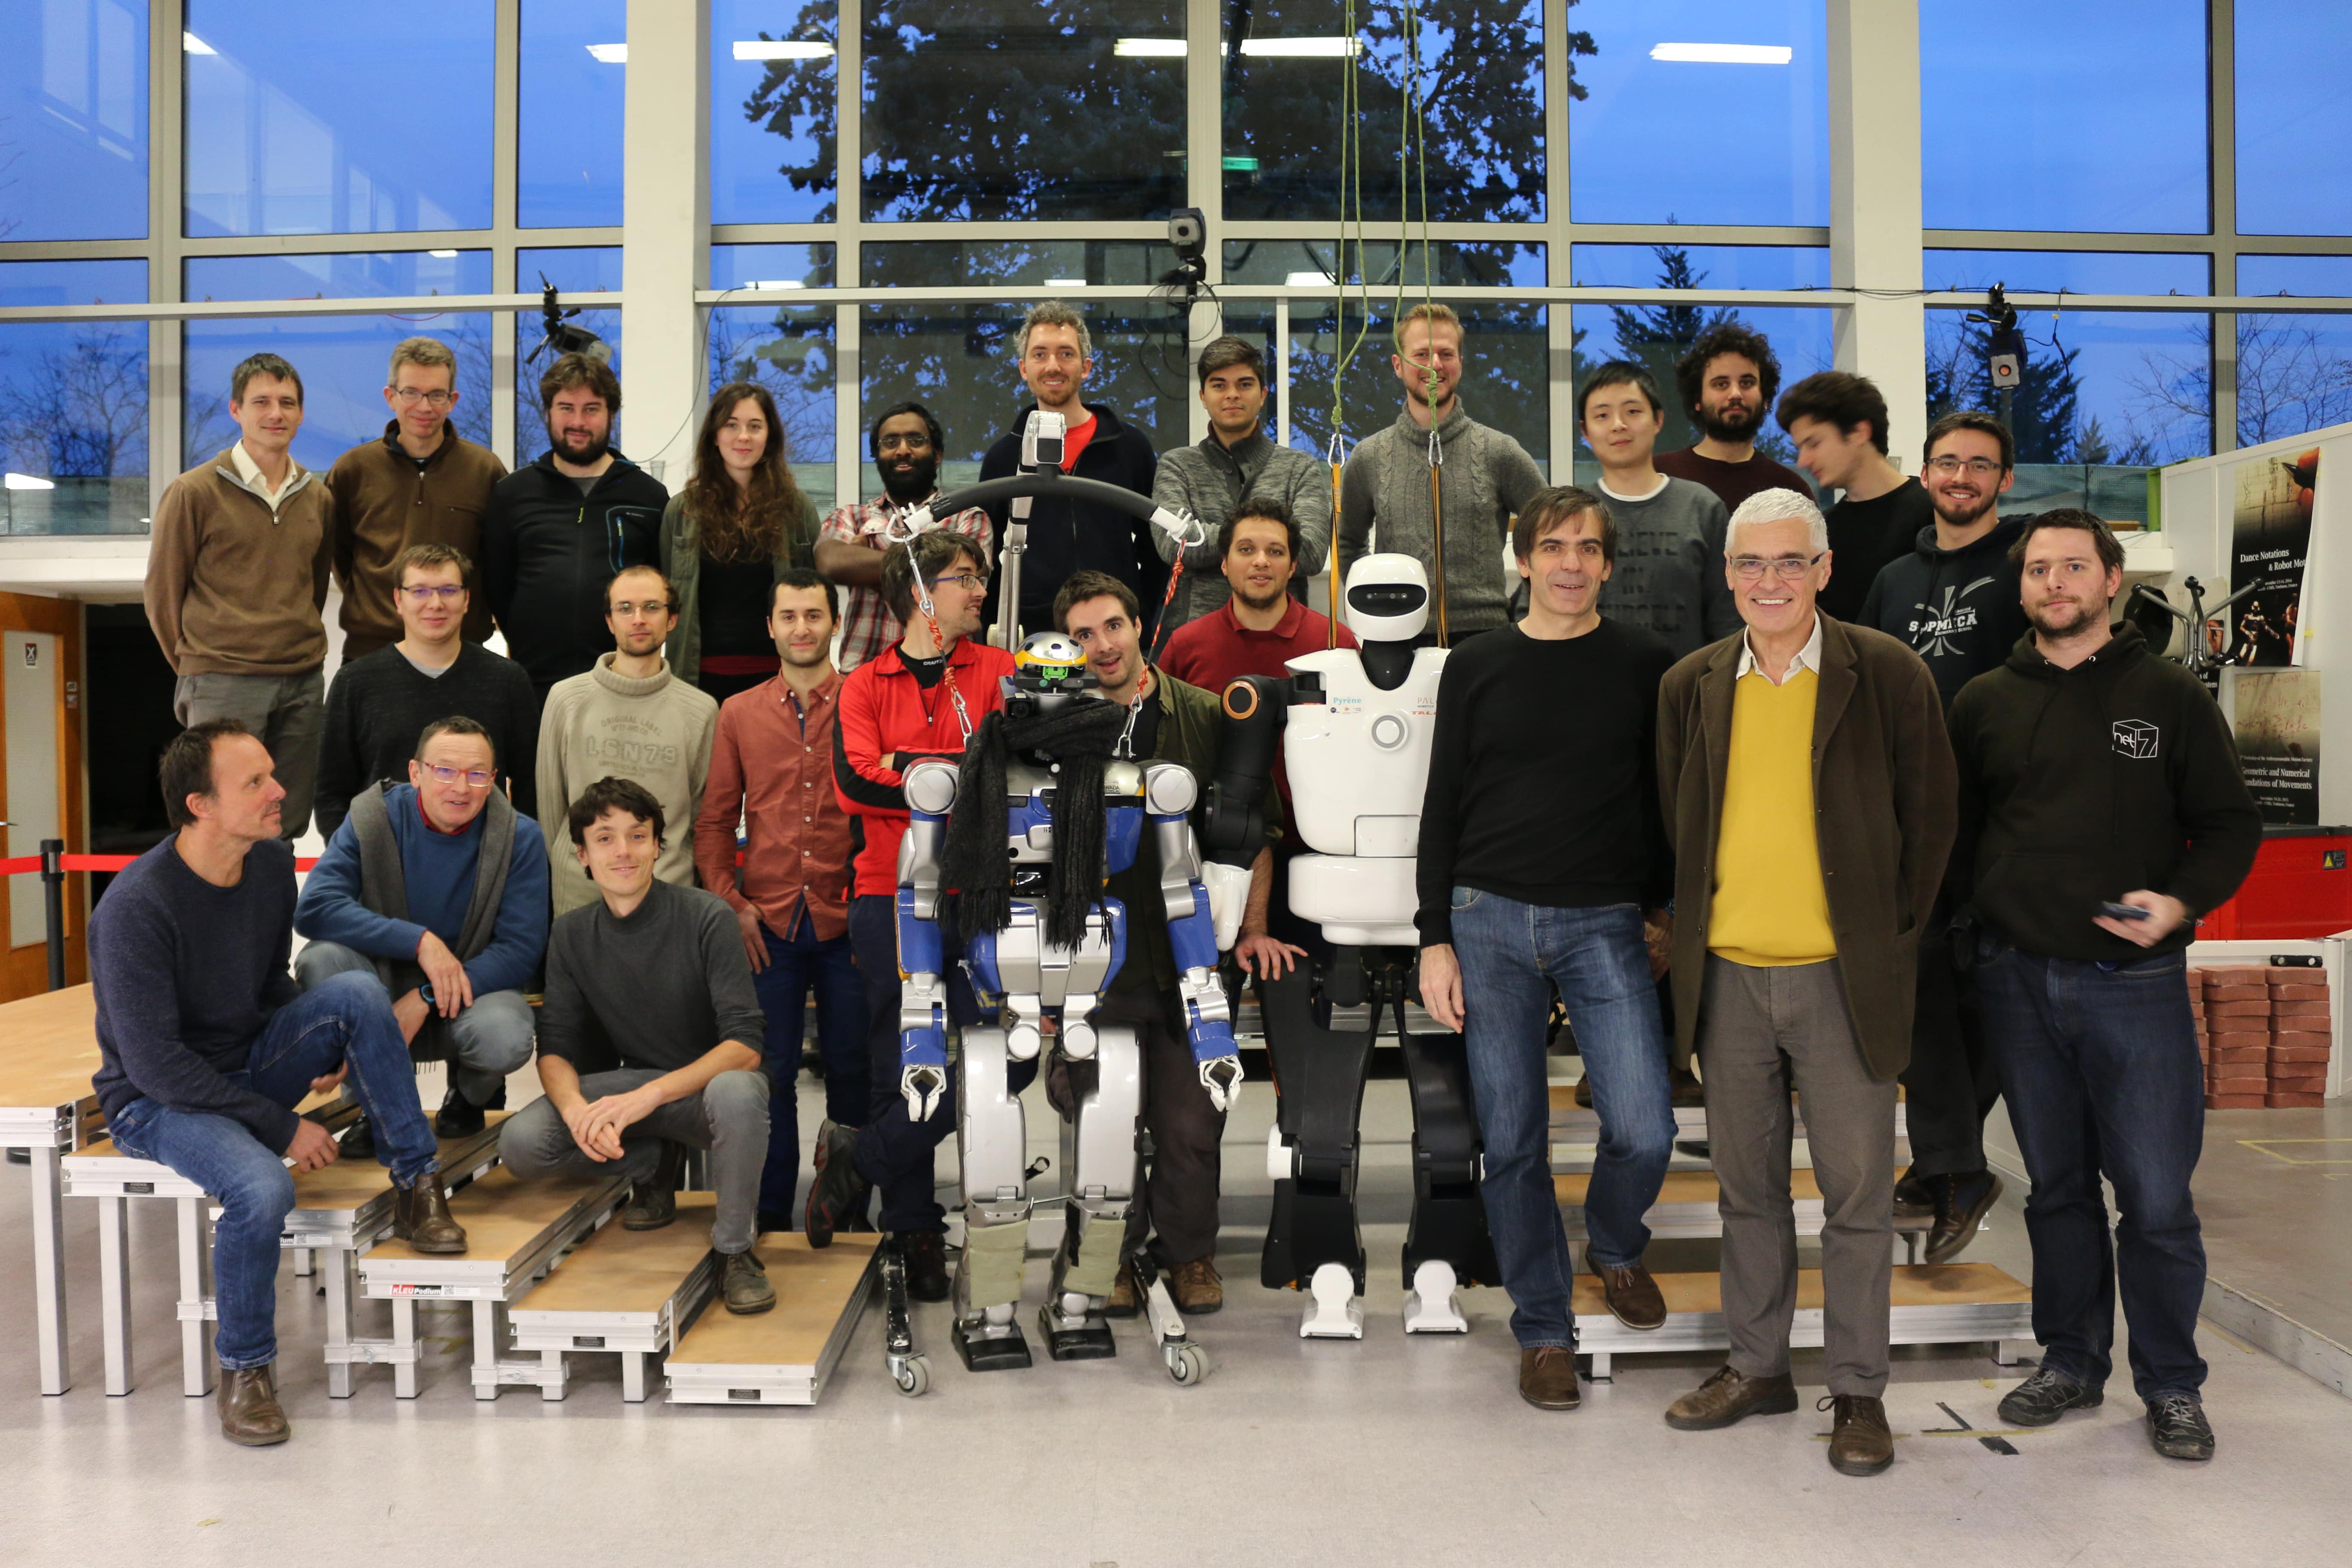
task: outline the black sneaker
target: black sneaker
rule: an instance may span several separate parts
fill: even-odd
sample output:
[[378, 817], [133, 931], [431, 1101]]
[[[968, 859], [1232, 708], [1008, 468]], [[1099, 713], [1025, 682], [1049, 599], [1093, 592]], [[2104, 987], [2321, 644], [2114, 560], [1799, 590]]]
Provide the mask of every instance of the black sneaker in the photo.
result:
[[760, 1235], [788, 1233], [792, 1226], [789, 1214], [761, 1208], [756, 1212], [755, 1231]]
[[949, 1299], [951, 1285], [945, 1263], [945, 1233], [934, 1231], [902, 1235], [897, 1239], [906, 1266], [908, 1293], [914, 1300], [935, 1303]]
[[2146, 1402], [2147, 1418], [2151, 1444], [2158, 1454], [2174, 1458], [2194, 1461], [2210, 1460], [2215, 1451], [2215, 1438], [2202, 1409], [2200, 1394], [2183, 1390], [2158, 1394]]
[[366, 1159], [374, 1157], [376, 1151], [372, 1127], [367, 1117], [362, 1113], [348, 1125], [340, 1137], [340, 1156], [351, 1159]]
[[633, 1187], [629, 1203], [620, 1214], [624, 1230], [640, 1232], [663, 1228], [673, 1223], [677, 1216], [677, 1187], [683, 1162], [683, 1151], [677, 1144], [665, 1141], [661, 1143], [659, 1163], [653, 1176]]
[[468, 1137], [478, 1133], [486, 1127], [488, 1110], [504, 1109], [506, 1105], [505, 1086], [501, 1083], [487, 1105], [476, 1107], [452, 1084], [435, 1119], [435, 1131], [437, 1137], [446, 1140]]
[[1915, 1169], [1907, 1169], [1895, 1184], [1893, 1194], [1893, 1213], [1896, 1218], [1933, 1218], [1941, 1207], [1935, 1177], [1919, 1174]]
[[[850, 1230], [854, 1222], [864, 1215], [871, 1186], [856, 1170], [854, 1152], [857, 1134], [856, 1130], [831, 1125], [814, 1151], [815, 1172], [805, 1210], [804, 1227], [809, 1246], [819, 1248], [829, 1247], [836, 1232]], [[923, 1297], [927, 1300], [939, 1300], [944, 1297]], [[913, 1271], [910, 1258], [910, 1282]]]
[[2103, 1389], [2080, 1383], [2054, 1371], [2042, 1367], [2002, 1398], [1996, 1410], [2000, 1420], [2014, 1427], [2041, 1427], [2054, 1424], [2066, 1410], [2096, 1408], [2103, 1403]]

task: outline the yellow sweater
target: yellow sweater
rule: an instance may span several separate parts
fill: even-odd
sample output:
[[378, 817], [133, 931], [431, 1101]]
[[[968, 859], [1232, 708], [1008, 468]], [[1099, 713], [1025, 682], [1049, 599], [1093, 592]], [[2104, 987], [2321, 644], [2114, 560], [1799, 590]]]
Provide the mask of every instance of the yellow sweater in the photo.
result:
[[1756, 670], [1737, 680], [1708, 929], [1709, 950], [1736, 963], [1754, 966], [1780, 966], [1821, 962], [1836, 956], [1819, 854], [1811, 756], [1817, 693], [1816, 673], [1808, 667], [1778, 687]]

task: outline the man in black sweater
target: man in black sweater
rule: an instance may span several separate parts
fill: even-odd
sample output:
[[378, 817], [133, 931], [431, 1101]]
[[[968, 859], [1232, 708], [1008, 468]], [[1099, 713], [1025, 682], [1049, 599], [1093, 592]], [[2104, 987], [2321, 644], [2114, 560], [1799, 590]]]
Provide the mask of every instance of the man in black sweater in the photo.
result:
[[1817, 598], [1817, 608], [1835, 619], [1854, 622], [1872, 583], [1884, 566], [1906, 553], [1920, 530], [1934, 521], [1929, 499], [1919, 480], [1906, 476], [1888, 458], [1888, 410], [1883, 395], [1868, 379], [1844, 371], [1825, 371], [1805, 378], [1786, 390], [1776, 406], [1776, 417], [1795, 446], [1799, 462], [1826, 498], [1834, 489], [1841, 499], [1824, 513], [1836, 570]]
[[[981, 480], [1010, 477], [1019, 469], [1022, 432], [1030, 412], [1039, 409], [1061, 414], [1066, 421], [1063, 473], [1112, 484], [1150, 498], [1159, 459], [1149, 439], [1106, 406], [1081, 403], [1080, 393], [1093, 367], [1090, 336], [1080, 313], [1060, 301], [1042, 301], [1029, 311], [1015, 342], [1021, 376], [1035, 399], [985, 454], [980, 472]], [[1145, 645], [1150, 647], [1169, 575], [1145, 519], [1092, 502], [1041, 497], [1034, 501], [1021, 571], [1019, 617], [1024, 633], [1054, 628], [1052, 607], [1061, 584], [1080, 569], [1103, 571], [1127, 584], [1144, 608]], [[997, 570], [1003, 570], [1002, 546], [1013, 503], [1004, 500], [986, 508], [995, 529]]]
[[315, 812], [321, 833], [331, 838], [348, 814], [351, 801], [375, 783], [404, 783], [424, 727], [440, 719], [462, 716], [480, 722], [490, 740], [498, 770], [517, 811], [526, 817], [536, 816], [534, 782], [541, 702], [523, 667], [462, 637], [468, 609], [471, 564], [460, 552], [444, 543], [410, 546], [394, 563], [394, 603], [404, 634], [399, 642], [341, 666], [328, 691]]
[[540, 381], [541, 400], [551, 449], [494, 486], [482, 528], [482, 587], [512, 658], [525, 667], [541, 703], [556, 682], [586, 672], [612, 645], [605, 619], [604, 587], [625, 566], [659, 566], [661, 517], [669, 497], [664, 486], [610, 447], [612, 423], [620, 407], [620, 384], [606, 363], [574, 353], [557, 359]]
[[[1949, 728], [1960, 775], [1960, 834], [1955, 856], [1980, 925], [1977, 972], [1988, 1035], [2032, 1187], [2025, 1215], [2032, 1252], [2034, 1334], [2046, 1350], [2040, 1369], [2000, 1402], [2000, 1419], [2013, 1426], [2048, 1426], [2068, 1409], [2098, 1405], [2110, 1368], [2118, 1285], [2128, 1321], [2130, 1365], [2156, 1451], [2179, 1459], [2210, 1459], [2215, 1443], [2200, 1396], [2207, 1368], [2194, 1343], [2206, 1267], [2190, 1185], [2203, 1135], [2202, 1074], [2183, 971], [2198, 918], [2233, 895], [2252, 866], [2263, 830], [2223, 718], [2199, 679], [2150, 652], [2135, 627], [2110, 630], [2110, 605], [2122, 584], [2123, 552], [2104, 521], [2064, 509], [2031, 519], [2018, 544], [2024, 608], [2032, 628], [2002, 667], [1973, 680], [1952, 705]], [[2102, 1177], [2117, 1194], [2112, 1245]]]
[[1664, 1321], [1664, 1299], [1641, 1262], [1650, 1235], [1642, 1216], [1658, 1196], [1675, 1138], [1667, 1052], [1654, 982], [1664, 968], [1671, 869], [1655, 774], [1658, 688], [1675, 656], [1656, 634], [1600, 615], [1596, 604], [1613, 564], [1616, 526], [1600, 497], [1577, 488], [1540, 490], [1517, 515], [1512, 543], [1530, 594], [1526, 619], [1453, 650], [1441, 679], [1417, 852], [1422, 999], [1441, 1025], [1463, 1033], [1486, 1156], [1480, 1187], [1522, 1354], [1519, 1393], [1540, 1408], [1570, 1409], [1578, 1403], [1570, 1286], [1574, 1268], [1550, 1173], [1546, 1037], [1552, 986], [1567, 1006], [1601, 1121], [1600, 1145], [1587, 1201], [1585, 1262], [1601, 1279], [1611, 1310], [1632, 1329], [1657, 1329]]
[[274, 1386], [276, 1281], [284, 1222], [295, 1205], [295, 1175], [335, 1162], [334, 1137], [290, 1108], [348, 1081], [377, 1130], [378, 1157], [393, 1170], [394, 1233], [425, 1253], [462, 1253], [467, 1246], [437, 1177], [437, 1146], [418, 1099], [402, 1029], [384, 990], [361, 975], [340, 976], [304, 994], [288, 973], [296, 891], [292, 851], [280, 838], [283, 790], [266, 747], [236, 721], [215, 720], [185, 731], [166, 745], [160, 771], [167, 814], [177, 831], [123, 870], [93, 913], [88, 938], [101, 1066], [92, 1083], [120, 1152], [163, 1164], [195, 1184], [222, 1206], [214, 1233], [223, 1435], [244, 1447], [283, 1443], [290, 1432]]

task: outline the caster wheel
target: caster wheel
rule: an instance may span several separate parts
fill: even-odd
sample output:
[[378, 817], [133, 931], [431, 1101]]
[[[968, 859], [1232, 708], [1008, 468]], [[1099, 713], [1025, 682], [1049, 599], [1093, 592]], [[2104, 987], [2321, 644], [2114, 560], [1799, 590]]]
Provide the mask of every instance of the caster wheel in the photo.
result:
[[908, 1397], [919, 1397], [928, 1392], [930, 1383], [928, 1359], [921, 1354], [907, 1358], [894, 1374], [894, 1380], [900, 1393]]
[[1199, 1384], [1206, 1376], [1208, 1363], [1204, 1351], [1197, 1345], [1186, 1344], [1171, 1349], [1166, 1357], [1169, 1373], [1179, 1386], [1189, 1386]]

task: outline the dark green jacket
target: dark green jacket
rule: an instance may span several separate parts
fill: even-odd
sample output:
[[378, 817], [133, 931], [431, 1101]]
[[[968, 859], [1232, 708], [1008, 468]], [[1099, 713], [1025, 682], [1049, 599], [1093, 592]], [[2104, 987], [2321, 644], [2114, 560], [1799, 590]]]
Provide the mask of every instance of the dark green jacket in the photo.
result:
[[[659, 565], [674, 585], [677, 621], [663, 651], [674, 676], [691, 683], [699, 679], [698, 574], [702, 556], [696, 521], [688, 511], [683, 492], [670, 500], [661, 517]], [[772, 564], [779, 576], [787, 567], [812, 567], [819, 513], [803, 492], [798, 511], [786, 526], [782, 549]]]

